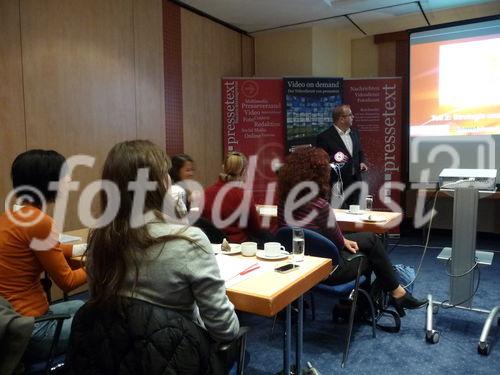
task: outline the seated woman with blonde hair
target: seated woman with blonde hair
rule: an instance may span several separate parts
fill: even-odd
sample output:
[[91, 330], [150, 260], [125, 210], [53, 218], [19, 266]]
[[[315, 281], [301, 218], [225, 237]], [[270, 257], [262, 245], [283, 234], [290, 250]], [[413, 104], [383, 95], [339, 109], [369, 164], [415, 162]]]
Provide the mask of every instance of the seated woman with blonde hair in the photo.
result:
[[247, 159], [243, 153], [234, 151], [227, 154], [222, 165], [222, 170], [216, 183], [210, 186], [205, 189], [205, 202], [202, 214], [202, 217], [212, 222], [225, 233], [229, 242], [240, 243], [246, 241], [255, 241], [260, 243], [272, 241], [272, 235], [261, 227], [261, 218], [257, 211], [255, 203], [252, 196], [251, 191], [244, 191], [244, 184], [248, 163]]

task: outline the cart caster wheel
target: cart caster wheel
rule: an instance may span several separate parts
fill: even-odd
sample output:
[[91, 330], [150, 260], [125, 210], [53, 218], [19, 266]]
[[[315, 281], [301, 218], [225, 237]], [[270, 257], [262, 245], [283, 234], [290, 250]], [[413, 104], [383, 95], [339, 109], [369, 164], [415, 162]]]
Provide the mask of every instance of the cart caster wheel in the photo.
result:
[[477, 349], [479, 354], [486, 356], [488, 356], [490, 352], [491, 348], [489, 344], [486, 342], [482, 343], [479, 343]]
[[426, 334], [426, 341], [431, 344], [435, 344], [439, 342], [440, 335], [438, 331], [434, 331], [429, 334]]
[[439, 310], [439, 305], [433, 305], [432, 308], [432, 312], [434, 315], [438, 314]]

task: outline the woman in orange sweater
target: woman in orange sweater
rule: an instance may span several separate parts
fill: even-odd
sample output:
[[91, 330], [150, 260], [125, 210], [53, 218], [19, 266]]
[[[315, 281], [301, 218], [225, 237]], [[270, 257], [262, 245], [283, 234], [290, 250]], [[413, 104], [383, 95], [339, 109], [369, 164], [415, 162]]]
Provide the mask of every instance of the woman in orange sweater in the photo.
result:
[[[38, 150], [30, 150], [17, 156], [12, 165], [11, 176], [18, 202], [23, 205], [14, 210], [9, 210], [0, 216], [0, 295], [11, 303], [14, 309], [21, 315], [37, 317], [47, 314], [59, 314], [63, 313], [73, 315], [84, 302], [78, 301], [68, 301], [49, 306], [47, 298], [40, 281], [40, 276], [45, 270], [54, 282], [66, 293], [86, 283], [86, 274], [83, 268], [72, 270], [65, 259], [83, 252], [84, 248], [60, 243], [52, 218], [43, 212], [44, 203], [54, 203], [59, 191], [49, 190], [49, 182], [59, 181], [59, 190], [65, 182], [59, 179], [61, 169], [65, 161], [63, 156], [54, 151]], [[26, 354], [26, 361], [32, 361], [45, 358], [55, 330], [55, 322], [35, 323], [30, 342]], [[71, 327], [71, 319], [64, 321], [58, 349], [60, 353], [65, 351]]]

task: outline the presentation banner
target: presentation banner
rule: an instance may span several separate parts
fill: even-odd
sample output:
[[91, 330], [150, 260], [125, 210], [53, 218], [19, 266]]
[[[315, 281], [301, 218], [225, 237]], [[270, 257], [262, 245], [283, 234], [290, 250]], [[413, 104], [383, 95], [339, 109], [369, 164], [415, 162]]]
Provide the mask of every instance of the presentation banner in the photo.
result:
[[285, 101], [286, 111], [285, 115], [286, 119], [286, 148], [290, 151], [295, 147], [303, 145], [315, 145], [315, 141], [316, 135], [325, 130], [332, 125], [332, 108], [341, 103], [343, 78], [336, 78], [288, 77], [284, 79]]
[[399, 205], [401, 200], [401, 192], [395, 188], [384, 187], [384, 183], [391, 183], [401, 182], [402, 134], [402, 82], [400, 78], [376, 78], [372, 79], [344, 79], [344, 90], [343, 95], [344, 103], [349, 104], [354, 115], [353, 126], [359, 130], [361, 141], [365, 155], [365, 161], [369, 171], [364, 173], [364, 181], [369, 182], [370, 192], [374, 197], [373, 208], [378, 209], [395, 209], [386, 205], [391, 199]]
[[[259, 204], [272, 203], [273, 193], [277, 178], [274, 169], [283, 161], [284, 153], [283, 104], [283, 79], [222, 78], [223, 145], [225, 154], [230, 151], [240, 151], [248, 157], [256, 156], [256, 168], [254, 176], [253, 192], [255, 201]], [[269, 189], [269, 200], [266, 203], [266, 193]]]

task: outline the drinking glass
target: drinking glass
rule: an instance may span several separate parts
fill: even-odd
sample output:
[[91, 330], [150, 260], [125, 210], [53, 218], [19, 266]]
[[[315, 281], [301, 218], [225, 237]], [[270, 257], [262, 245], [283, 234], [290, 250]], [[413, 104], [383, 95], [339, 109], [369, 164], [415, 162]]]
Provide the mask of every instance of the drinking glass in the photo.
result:
[[304, 232], [302, 228], [293, 228], [293, 239], [292, 244], [293, 244], [292, 248], [293, 260], [294, 263], [300, 262], [304, 260], [305, 243], [304, 236]]
[[371, 211], [373, 208], [373, 196], [371, 195], [367, 195], [365, 199], [365, 210], [367, 211]]

